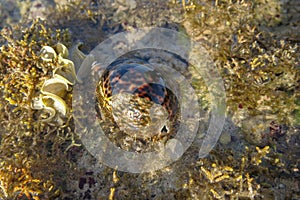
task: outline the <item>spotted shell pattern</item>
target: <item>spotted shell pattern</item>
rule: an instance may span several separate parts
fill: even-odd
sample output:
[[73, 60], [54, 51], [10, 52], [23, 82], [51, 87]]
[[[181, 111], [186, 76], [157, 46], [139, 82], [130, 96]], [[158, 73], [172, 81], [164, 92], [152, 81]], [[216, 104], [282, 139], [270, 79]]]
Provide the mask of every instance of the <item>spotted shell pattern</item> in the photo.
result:
[[97, 88], [96, 95], [97, 109], [101, 111], [101, 116], [106, 119], [115, 121], [121, 130], [130, 135], [140, 138], [147, 138], [161, 134], [170, 134], [175, 132], [174, 125], [177, 120], [179, 109], [179, 105], [178, 100], [172, 91], [167, 87], [162, 75], [154, 69], [154, 67], [145, 61], [138, 59], [121, 59], [108, 66], [100, 78]]

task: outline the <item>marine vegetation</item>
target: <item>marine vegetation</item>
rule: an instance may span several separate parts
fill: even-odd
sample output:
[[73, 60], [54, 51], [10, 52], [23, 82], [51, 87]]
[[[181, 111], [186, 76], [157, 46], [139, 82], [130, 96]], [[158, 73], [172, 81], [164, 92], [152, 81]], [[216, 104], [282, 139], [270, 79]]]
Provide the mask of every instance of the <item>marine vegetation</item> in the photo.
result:
[[[52, 30], [45, 27], [44, 22], [37, 20], [28, 25], [19, 27], [13, 31], [7, 28], [1, 30], [1, 36], [1, 75], [0, 81], [1, 91], [1, 97], [0, 101], [1, 109], [1, 162], [0, 174], [1, 180], [1, 198], [13, 198], [17, 199], [25, 196], [29, 199], [51, 198], [59, 194], [58, 186], [54, 184], [54, 179], [61, 178], [48, 170], [58, 170], [54, 167], [58, 161], [63, 165], [67, 163], [63, 159], [65, 156], [62, 149], [67, 147], [72, 140], [73, 136], [67, 124], [68, 120], [55, 126], [46, 120], [41, 119], [42, 113], [32, 107], [33, 100], [41, 93], [47, 93], [41, 89], [46, 90], [45, 82], [46, 84], [52, 76], [58, 73], [57, 65], [58, 60], [54, 59], [45, 63], [43, 51], [41, 52], [42, 47], [49, 46], [55, 46], [59, 42], [67, 43], [69, 40], [69, 35], [67, 30]], [[60, 161], [51, 156], [60, 153], [61, 161]], [[69, 108], [70, 110], [70, 102], [67, 102]], [[64, 117], [71, 119], [70, 115]]]
[[[113, 5], [103, 1], [88, 1], [74, 0], [58, 6], [48, 12], [49, 20], [27, 20], [16, 26], [2, 28], [0, 36], [0, 199], [275, 199], [299, 199], [299, 181], [300, 80], [299, 41], [296, 36], [288, 37], [280, 32], [272, 33], [273, 28], [279, 26], [285, 19], [281, 11], [281, 5], [273, 0], [276, 9], [270, 8], [268, 2], [263, 0], [213, 1], [147, 1], [116, 1]], [[227, 138], [220, 141], [206, 158], [198, 159], [199, 144], [193, 144], [178, 161], [163, 169], [155, 172], [139, 174], [132, 174], [118, 171], [104, 166], [95, 160], [81, 144], [76, 133], [72, 111], [72, 87], [76, 79], [75, 72], [78, 68], [76, 61], [69, 58], [73, 46], [78, 47], [78, 41], [82, 42], [81, 49], [86, 53], [104, 39], [117, 32], [145, 26], [156, 26], [169, 28], [186, 33], [193, 39], [200, 42], [209, 52], [224, 81], [226, 92], [228, 117], [222, 135]], [[209, 96], [201, 80], [194, 76], [195, 90], [202, 92], [201, 105], [209, 109]]]

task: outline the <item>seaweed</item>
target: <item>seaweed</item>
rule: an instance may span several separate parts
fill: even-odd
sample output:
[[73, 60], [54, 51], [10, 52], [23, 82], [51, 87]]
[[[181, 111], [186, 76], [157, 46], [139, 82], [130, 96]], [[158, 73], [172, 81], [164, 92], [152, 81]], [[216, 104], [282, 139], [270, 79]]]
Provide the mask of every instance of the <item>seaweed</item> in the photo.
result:
[[[285, 194], [287, 198], [299, 198], [299, 190], [291, 184], [299, 177], [297, 147], [298, 149], [299, 131], [300, 95], [299, 44], [297, 40], [275, 36], [272, 32], [265, 31], [264, 26], [276, 27], [281, 22], [276, 13], [280, 11], [280, 6], [274, 1], [277, 6], [275, 10], [269, 9], [271, 13], [259, 11], [260, 6], [270, 6], [263, 1], [220, 1], [212, 1], [150, 2], [142, 1], [127, 5], [120, 9], [115, 5], [99, 1], [71, 1], [49, 12], [50, 20], [34, 20], [9, 28], [2, 28], [0, 36], [0, 108], [1, 140], [0, 153], [0, 198], [13, 199], [53, 199], [72, 198], [91, 199], [95, 198], [118, 199], [143, 199], [147, 198], [158, 199], [169, 198], [180, 199], [252, 199], [273, 198], [279, 195], [280, 185], [284, 184], [288, 187]], [[196, 41], [201, 42], [210, 54], [221, 74], [226, 88], [228, 117], [242, 130], [238, 132], [238, 142], [232, 139], [224, 145], [220, 144], [205, 158], [201, 159], [196, 158], [198, 145], [192, 146], [180, 160], [162, 170], [138, 175], [115, 171], [96, 162], [80, 144], [74, 129], [74, 123], [72, 114], [72, 92], [68, 93], [64, 100], [70, 111], [62, 123], [50, 123], [40, 120], [43, 112], [32, 108], [32, 101], [42, 93], [43, 84], [55, 74], [59, 60], [54, 58], [47, 62], [41, 62], [41, 49], [47, 45], [55, 50], [56, 44], [64, 44], [68, 49], [79, 40], [88, 40], [84, 48], [87, 51], [111, 34], [121, 31], [143, 26], [143, 23], [147, 25], [167, 26], [178, 25], [175, 29], [183, 31]], [[201, 83], [195, 78], [192, 83], [199, 90], [204, 89]], [[209, 101], [204, 90], [202, 106], [206, 107]], [[149, 17], [156, 8], [161, 13], [156, 13], [157, 19]], [[161, 17], [170, 12], [175, 12], [171, 17]], [[256, 137], [247, 137], [247, 134], [257, 134]], [[83, 30], [85, 34], [81, 36], [77, 33]]]

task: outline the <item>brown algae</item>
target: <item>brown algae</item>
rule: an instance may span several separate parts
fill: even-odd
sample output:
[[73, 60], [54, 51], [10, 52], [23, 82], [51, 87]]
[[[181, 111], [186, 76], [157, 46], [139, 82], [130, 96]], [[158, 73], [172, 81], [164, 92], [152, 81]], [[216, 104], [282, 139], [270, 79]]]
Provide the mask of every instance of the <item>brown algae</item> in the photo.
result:
[[[295, 184], [299, 183], [298, 155], [299, 143], [299, 86], [300, 82], [299, 61], [299, 44], [294, 38], [278, 37], [262, 28], [262, 26], [276, 26], [281, 19], [277, 18], [269, 24], [262, 20], [267, 16], [278, 16], [257, 10], [258, 5], [269, 6], [263, 1], [218, 1], [207, 1], [185, 1], [185, 3], [153, 1], [149, 3], [140, 0], [133, 4], [123, 4], [123, 8], [119, 9], [117, 4], [109, 5], [104, 2], [97, 2], [104, 7], [99, 8], [94, 1], [73, 1], [55, 9], [49, 16], [57, 16], [48, 21], [34, 20], [29, 23], [1, 30], [0, 69], [0, 122], [1, 126], [0, 135], [1, 142], [0, 151], [0, 198], [13, 199], [61, 199], [65, 198], [82, 199], [165, 199], [273, 199], [281, 195], [284, 186], [284, 198], [298, 199], [300, 192]], [[85, 50], [90, 49], [104, 39], [106, 33], [111, 34], [119, 31], [143, 26], [143, 22], [148, 25], [167, 26], [184, 32], [197, 41], [201, 41], [211, 55], [222, 76], [226, 88], [228, 116], [241, 131], [232, 135], [226, 145], [218, 144], [208, 157], [201, 160], [197, 159], [198, 145], [192, 146], [180, 160], [160, 171], [138, 175], [120, 172], [105, 167], [95, 161], [80, 144], [74, 130], [72, 111], [72, 84], [54, 78], [61, 59], [66, 59], [66, 49], [73, 45], [77, 39], [87, 40]], [[50, 95], [46, 92], [53, 87], [58, 89], [49, 93], [58, 95], [63, 100], [66, 112], [61, 121], [54, 117], [46, 121], [51, 114], [32, 107], [33, 99]], [[274, 124], [288, 127], [283, 136], [274, 137]], [[77, 22], [88, 26], [83, 26], [84, 36], [80, 39]], [[43, 46], [48, 56], [46, 60], [41, 53]], [[94, 39], [91, 33], [98, 32], [101, 28], [100, 34]], [[52, 98], [46, 98], [47, 105], [51, 105]], [[53, 55], [61, 53], [60, 59], [56, 56], [51, 57], [51, 51]], [[153, 12], [157, 6], [161, 12]], [[67, 47], [59, 46], [60, 50], [56, 49], [59, 43]], [[272, 12], [279, 11], [270, 9], [265, 10]], [[204, 94], [203, 100], [209, 101]], [[150, 17], [155, 13], [157, 18]], [[197, 89], [203, 88], [200, 83]]]

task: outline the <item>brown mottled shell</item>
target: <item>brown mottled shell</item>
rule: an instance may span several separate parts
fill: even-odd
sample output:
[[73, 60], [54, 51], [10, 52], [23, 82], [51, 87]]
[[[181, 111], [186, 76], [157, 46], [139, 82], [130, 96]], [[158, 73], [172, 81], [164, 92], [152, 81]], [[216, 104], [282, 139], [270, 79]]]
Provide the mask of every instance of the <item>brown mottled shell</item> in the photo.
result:
[[142, 60], [136, 59], [132, 59], [128, 60], [122, 60], [112, 64], [104, 71], [97, 86], [97, 95], [96, 99], [98, 108], [101, 112], [101, 116], [106, 120], [112, 120], [117, 123], [121, 130], [130, 135], [141, 138], [148, 138], [156, 135], [170, 133], [174, 132], [173, 125], [177, 119], [179, 108], [178, 100], [172, 91], [166, 87], [165, 82], [161, 74], [154, 70], [153, 66]]

